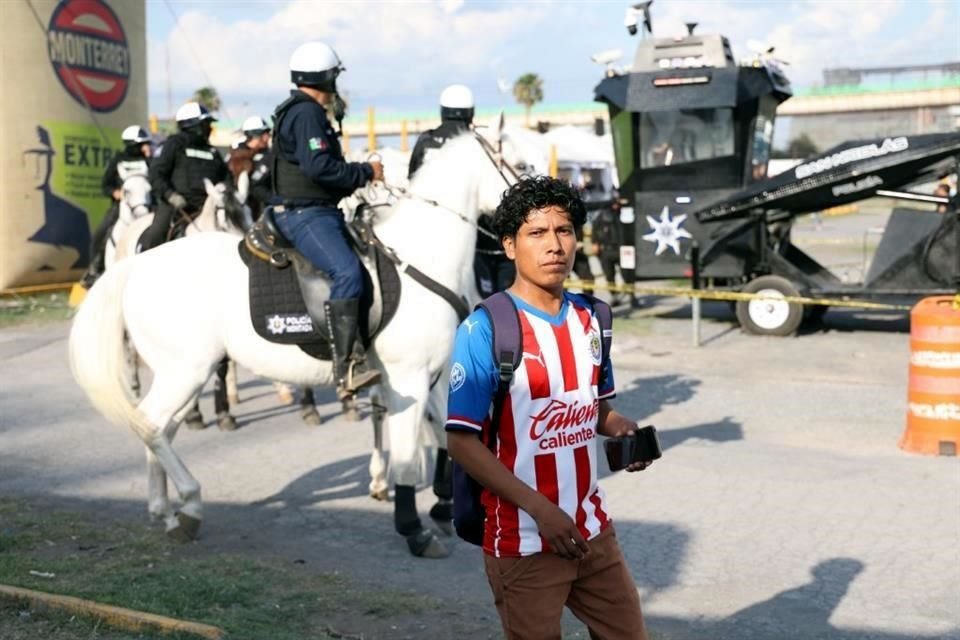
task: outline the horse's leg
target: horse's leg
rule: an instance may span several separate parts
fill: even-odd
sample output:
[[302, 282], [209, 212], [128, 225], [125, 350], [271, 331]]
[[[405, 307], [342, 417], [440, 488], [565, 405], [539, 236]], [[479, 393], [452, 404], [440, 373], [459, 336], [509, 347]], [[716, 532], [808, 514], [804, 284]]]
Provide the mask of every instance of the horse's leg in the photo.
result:
[[309, 386], [305, 386], [301, 388], [300, 407], [300, 415], [305, 424], [313, 426], [318, 426], [322, 423], [322, 419], [316, 408], [313, 388]]
[[207, 426], [200, 411], [199, 402], [199, 395], [202, 391], [202, 387], [184, 418], [184, 422], [189, 429], [196, 430], [204, 430]]
[[[149, 392], [138, 408], [144, 418], [133, 425], [135, 430], [159, 465], [173, 483], [182, 502], [180, 512], [166, 516], [167, 534], [178, 541], [187, 541], [195, 537], [202, 519], [201, 487], [172, 448], [172, 438], [181, 419], [190, 408], [190, 401], [198, 392], [207, 376], [183, 376], [182, 372], [156, 373]], [[153, 479], [159, 480], [159, 471]], [[159, 488], [159, 482], [152, 487]], [[151, 465], [151, 474], [155, 471]]]
[[341, 401], [341, 407], [345, 420], [352, 422], [356, 422], [360, 420], [360, 416], [357, 407], [356, 394], [352, 394], [344, 397]]
[[235, 361], [229, 360], [226, 378], [227, 399], [230, 406], [234, 406], [238, 405], [240, 401], [237, 380], [237, 369]]
[[419, 557], [440, 558], [449, 556], [449, 551], [431, 530], [423, 528], [417, 512], [415, 491], [420, 469], [420, 433], [429, 394], [429, 381], [425, 372], [404, 372], [388, 375], [389, 384], [383, 387], [386, 393], [389, 412], [387, 423], [389, 429], [391, 465], [395, 486], [394, 522], [396, 531], [405, 537], [411, 554]]
[[237, 424], [234, 418], [230, 413], [230, 407], [228, 399], [227, 380], [230, 360], [225, 356], [218, 365], [216, 372], [216, 377], [214, 387], [214, 401], [218, 427], [221, 431], [232, 431], [237, 429]]
[[276, 381], [274, 383], [275, 389], [282, 404], [287, 405], [292, 404], [294, 400], [294, 396], [291, 386], [285, 383]]
[[374, 444], [369, 465], [369, 471], [371, 478], [369, 486], [370, 496], [376, 500], [385, 501], [388, 497], [388, 486], [386, 476], [386, 465], [383, 446], [383, 426], [386, 413], [386, 408], [382, 403], [380, 390], [376, 389], [370, 392], [371, 414], [373, 426]]
[[152, 519], [163, 521], [172, 516], [168, 497], [167, 476], [160, 462], [149, 446], [145, 446], [148, 473], [147, 478], [148, 500], [148, 513]]
[[433, 489], [437, 501], [430, 510], [430, 515], [438, 529], [447, 535], [453, 535], [453, 477], [452, 462], [447, 452], [445, 425], [448, 394], [448, 372], [445, 368], [431, 390], [425, 419], [428, 427], [433, 428], [433, 434], [438, 444], [434, 470]]

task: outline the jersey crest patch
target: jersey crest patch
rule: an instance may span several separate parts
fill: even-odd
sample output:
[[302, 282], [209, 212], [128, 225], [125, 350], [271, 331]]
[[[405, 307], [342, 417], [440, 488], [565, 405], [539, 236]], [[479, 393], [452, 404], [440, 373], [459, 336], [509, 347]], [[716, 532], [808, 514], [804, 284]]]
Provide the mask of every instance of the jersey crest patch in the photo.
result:
[[450, 375], [450, 392], [454, 392], [462, 387], [466, 379], [466, 374], [465, 369], [461, 363], [457, 362], [452, 367]]
[[602, 345], [600, 335], [598, 331], [592, 331], [589, 337], [589, 344], [591, 360], [596, 365], [600, 365], [602, 358]]
[[320, 137], [309, 138], [308, 144], [310, 151], [325, 151], [328, 146], [326, 140]]

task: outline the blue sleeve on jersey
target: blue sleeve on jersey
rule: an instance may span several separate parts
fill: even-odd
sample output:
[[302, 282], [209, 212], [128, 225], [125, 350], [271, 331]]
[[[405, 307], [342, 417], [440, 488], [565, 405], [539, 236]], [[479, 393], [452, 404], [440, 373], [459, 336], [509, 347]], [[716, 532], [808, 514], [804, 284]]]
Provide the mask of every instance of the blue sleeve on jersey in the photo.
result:
[[598, 388], [598, 399], [610, 399], [616, 396], [616, 391], [611, 358], [607, 357], [605, 361], [601, 364], [600, 381]]
[[491, 321], [485, 311], [477, 309], [458, 327], [451, 362], [448, 414], [445, 429], [451, 431], [467, 431], [480, 433], [489, 415], [490, 409], [497, 386], [498, 375], [492, 352], [493, 337]]

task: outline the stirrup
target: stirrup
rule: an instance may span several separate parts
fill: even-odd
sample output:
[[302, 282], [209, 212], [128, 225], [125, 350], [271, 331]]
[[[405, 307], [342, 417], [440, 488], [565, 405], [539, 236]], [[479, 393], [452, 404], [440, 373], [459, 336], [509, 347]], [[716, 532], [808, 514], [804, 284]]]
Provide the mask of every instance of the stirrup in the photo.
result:
[[350, 362], [346, 379], [343, 387], [352, 394], [362, 389], [372, 385], [379, 384], [381, 376], [380, 370], [372, 369], [368, 369], [357, 371], [357, 362]]

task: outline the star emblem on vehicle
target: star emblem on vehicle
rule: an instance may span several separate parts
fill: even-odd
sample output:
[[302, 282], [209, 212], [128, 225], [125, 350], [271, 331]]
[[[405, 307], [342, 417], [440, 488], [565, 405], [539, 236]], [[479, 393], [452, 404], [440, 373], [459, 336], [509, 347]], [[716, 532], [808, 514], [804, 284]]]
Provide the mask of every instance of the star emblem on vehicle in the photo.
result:
[[649, 216], [645, 216], [652, 231], [641, 237], [647, 241], [658, 244], [654, 255], [658, 256], [665, 252], [668, 247], [674, 251], [676, 255], [680, 256], [680, 239], [685, 238], [689, 239], [693, 236], [681, 227], [688, 215], [683, 214], [675, 218], [671, 218], [668, 206], [664, 206], [660, 214], [659, 221]]

